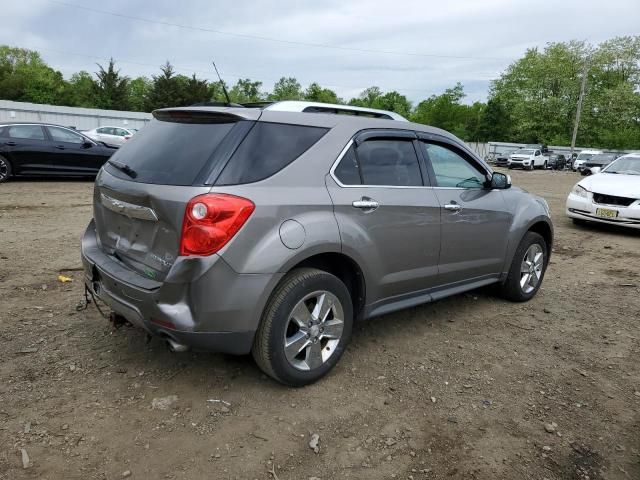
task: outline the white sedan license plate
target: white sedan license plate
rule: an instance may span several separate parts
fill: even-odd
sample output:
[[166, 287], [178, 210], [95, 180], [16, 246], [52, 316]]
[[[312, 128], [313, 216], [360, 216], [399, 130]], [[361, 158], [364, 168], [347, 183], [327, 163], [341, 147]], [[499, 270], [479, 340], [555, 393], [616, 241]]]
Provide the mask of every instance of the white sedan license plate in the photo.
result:
[[615, 218], [617, 217], [619, 212], [617, 210], [602, 208], [597, 208], [596, 211], [596, 215], [600, 217], [607, 218]]

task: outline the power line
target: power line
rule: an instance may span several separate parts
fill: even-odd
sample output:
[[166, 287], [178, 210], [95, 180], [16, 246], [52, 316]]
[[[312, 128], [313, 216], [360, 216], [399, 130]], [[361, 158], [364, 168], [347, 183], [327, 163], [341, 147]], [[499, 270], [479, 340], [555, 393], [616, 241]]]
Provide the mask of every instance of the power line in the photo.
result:
[[[64, 55], [68, 55], [94, 59], [108, 62], [112, 59], [100, 56], [60, 50], [56, 49], [37, 47], [26, 47], [32, 49]], [[244, 78], [267, 80], [276, 82], [281, 78], [249, 75], [242, 75], [225, 72], [225, 77], [229, 77], [237, 79], [246, 79]], [[213, 72], [210, 70], [203, 70], [184, 66], [180, 67], [172, 64], [173, 70], [194, 73], [199, 73], [213, 78]], [[147, 63], [119, 58], [113, 60], [119, 63], [148, 67], [159, 68], [162, 64], [157, 64]], [[372, 85], [362, 86], [329, 84], [321, 83], [322, 88], [332, 88], [362, 90]], [[395, 87], [391, 89], [400, 92], [420, 92], [429, 93], [427, 88], [399, 88]], [[387, 88], [380, 87], [382, 91], [387, 91]], [[266, 82], [260, 81], [264, 84]]]
[[421, 53], [417, 52], [406, 52], [390, 50], [384, 50], [350, 47], [329, 44], [305, 42], [268, 37], [250, 34], [246, 34], [215, 29], [182, 24], [152, 19], [103, 10], [58, 0], [48, 0], [52, 3], [63, 6], [126, 19], [142, 22], [167, 26], [190, 30], [205, 32], [241, 38], [272, 42], [291, 45], [318, 48], [322, 48], [363, 53], [369, 53], [404, 56], [434, 58], [453, 59], [476, 60], [507, 61], [511, 61], [515, 58], [495, 57], [486, 57]]

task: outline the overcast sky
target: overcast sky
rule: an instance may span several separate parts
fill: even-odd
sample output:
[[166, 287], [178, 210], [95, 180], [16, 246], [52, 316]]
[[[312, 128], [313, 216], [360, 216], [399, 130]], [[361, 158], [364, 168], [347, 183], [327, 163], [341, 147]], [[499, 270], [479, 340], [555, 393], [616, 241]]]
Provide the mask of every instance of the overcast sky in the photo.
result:
[[[237, 0], [32, 0], [4, 1], [2, 6], [4, 22], [0, 32], [0, 43], [39, 50], [48, 63], [67, 77], [79, 70], [96, 71], [95, 62], [103, 63], [113, 56], [123, 73], [131, 77], [158, 74], [158, 66], [169, 59], [179, 73], [193, 74], [212, 80], [210, 61], [215, 59], [227, 84], [233, 84], [240, 76], [262, 81], [268, 91], [280, 76], [295, 76], [304, 87], [315, 80], [347, 99], [374, 84], [385, 90], [396, 90], [415, 101], [437, 94], [459, 81], [464, 84], [468, 101], [485, 100], [490, 81], [529, 47], [542, 47], [549, 42], [581, 39], [596, 43], [615, 36], [640, 34], [640, 0], [449, 0], [381, 1], [349, 0], [281, 1]], [[93, 9], [152, 20], [148, 22], [87, 10]], [[183, 28], [154, 22], [178, 24], [194, 28]]]

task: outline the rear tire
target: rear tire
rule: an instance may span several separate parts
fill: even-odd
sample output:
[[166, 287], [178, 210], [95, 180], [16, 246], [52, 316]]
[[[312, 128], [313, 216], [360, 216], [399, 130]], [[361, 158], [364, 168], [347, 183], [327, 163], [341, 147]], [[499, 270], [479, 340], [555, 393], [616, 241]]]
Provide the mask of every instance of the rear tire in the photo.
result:
[[[506, 299], [515, 302], [524, 302], [533, 298], [541, 286], [548, 263], [548, 247], [543, 237], [537, 233], [529, 231], [525, 234], [517, 248], [512, 261], [506, 280], [498, 287], [498, 291], [501, 296]], [[538, 258], [538, 254], [543, 255]]]
[[0, 183], [7, 181], [11, 176], [12, 172], [12, 169], [11, 164], [5, 157], [1, 156], [0, 157]]
[[300, 268], [288, 273], [275, 290], [263, 313], [260, 325], [256, 333], [252, 354], [257, 364], [267, 375], [284, 384], [297, 387], [306, 385], [317, 381], [329, 372], [339, 360], [350, 340], [353, 321], [353, 312], [352, 301], [348, 290], [342, 281], [333, 275], [320, 270], [309, 268]]

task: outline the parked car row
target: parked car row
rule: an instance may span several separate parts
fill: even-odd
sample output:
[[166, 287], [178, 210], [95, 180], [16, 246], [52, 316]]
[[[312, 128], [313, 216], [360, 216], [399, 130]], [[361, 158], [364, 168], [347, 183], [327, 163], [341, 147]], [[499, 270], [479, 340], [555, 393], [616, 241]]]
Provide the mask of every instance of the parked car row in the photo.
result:
[[587, 176], [594, 173], [592, 169], [596, 167], [602, 169], [621, 155], [617, 153], [606, 153], [599, 150], [583, 150], [579, 153], [574, 155], [573, 160], [565, 155], [548, 150], [547, 146], [543, 144], [529, 145], [515, 149], [511, 149], [501, 152], [497, 152], [489, 156], [490, 161], [496, 166], [510, 168], [521, 168], [527, 170], [532, 170], [536, 168], [544, 169], [561, 170], [569, 169]]

